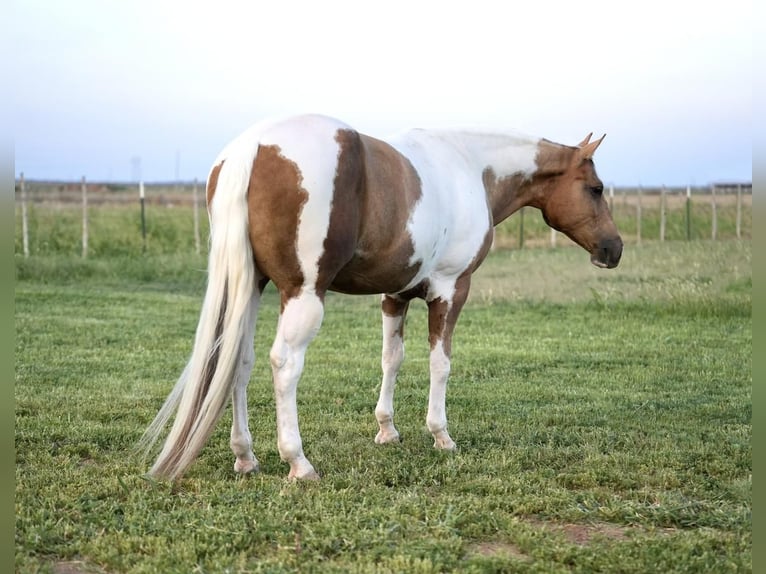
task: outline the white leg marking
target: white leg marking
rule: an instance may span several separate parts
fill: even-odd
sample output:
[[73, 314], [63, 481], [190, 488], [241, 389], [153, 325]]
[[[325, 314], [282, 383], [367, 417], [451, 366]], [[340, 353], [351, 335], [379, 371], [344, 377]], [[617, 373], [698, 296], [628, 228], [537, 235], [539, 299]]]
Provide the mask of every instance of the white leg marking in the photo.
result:
[[446, 401], [446, 392], [447, 382], [450, 370], [450, 359], [444, 351], [442, 342], [438, 341], [430, 353], [430, 386], [427, 419], [427, 426], [434, 438], [434, 448], [446, 450], [453, 450], [457, 447], [447, 432]]
[[235, 375], [235, 382], [232, 394], [233, 421], [231, 431], [230, 446], [236, 458], [234, 465], [235, 472], [245, 474], [259, 471], [259, 463], [252, 451], [252, 437], [248, 426], [247, 397], [246, 391], [254, 363], [255, 357], [253, 345], [256, 318], [261, 294], [255, 291], [250, 303], [250, 315], [241, 341], [240, 362]]
[[280, 318], [277, 335], [270, 353], [274, 382], [276, 405], [278, 440], [278, 448], [281, 459], [290, 464], [289, 478], [309, 479], [319, 477], [303, 452], [301, 436], [299, 430], [296, 398], [297, 386], [303, 368], [306, 349], [317, 333], [321, 325], [324, 310], [322, 302], [316, 294], [304, 291], [298, 297], [287, 302]]
[[404, 320], [404, 314], [397, 316], [389, 316], [383, 313], [383, 334], [382, 363], [383, 377], [379, 398], [375, 410], [375, 414], [380, 429], [375, 438], [375, 443], [381, 444], [399, 441], [399, 434], [393, 423], [393, 399], [397, 374], [404, 358], [404, 344], [401, 335], [401, 326]]

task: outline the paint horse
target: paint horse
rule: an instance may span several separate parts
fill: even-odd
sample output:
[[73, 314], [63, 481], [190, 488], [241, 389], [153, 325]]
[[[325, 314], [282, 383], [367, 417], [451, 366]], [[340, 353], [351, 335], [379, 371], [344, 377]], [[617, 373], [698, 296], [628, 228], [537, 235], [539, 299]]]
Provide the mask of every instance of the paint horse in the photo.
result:
[[326, 293], [382, 294], [382, 384], [375, 412], [379, 427], [375, 443], [388, 443], [400, 439], [393, 421], [393, 398], [396, 376], [404, 356], [403, 325], [410, 300], [418, 297], [427, 303], [430, 352], [430, 388], [426, 422], [438, 449], [456, 449], [447, 429], [445, 395], [449, 372], [453, 330], [468, 295], [472, 275], [485, 258], [493, 241], [494, 227], [525, 205], [540, 209], [547, 224], [565, 234], [590, 253], [591, 263], [608, 269], [617, 266], [624, 246], [612, 219], [591, 157], [604, 138], [591, 142], [590, 135], [575, 147], [512, 134], [459, 131], [412, 130], [386, 142], [360, 133], [340, 121], [315, 114], [257, 124], [227, 145], [213, 165], [206, 187], [211, 234], [207, 287], [189, 363], [143, 438], [148, 449], [158, 439], [175, 411], [175, 419], [149, 475], [174, 480], [182, 476], [199, 454], [231, 397], [234, 411], [230, 445], [236, 458], [234, 470], [243, 474], [259, 470], [248, 425], [246, 389], [254, 362], [253, 339], [260, 297], [269, 280], [279, 289], [281, 307], [276, 336], [269, 354], [275, 390], [279, 457], [290, 465], [289, 478], [307, 479], [319, 476], [303, 452], [295, 395], [307, 348], [321, 327]]

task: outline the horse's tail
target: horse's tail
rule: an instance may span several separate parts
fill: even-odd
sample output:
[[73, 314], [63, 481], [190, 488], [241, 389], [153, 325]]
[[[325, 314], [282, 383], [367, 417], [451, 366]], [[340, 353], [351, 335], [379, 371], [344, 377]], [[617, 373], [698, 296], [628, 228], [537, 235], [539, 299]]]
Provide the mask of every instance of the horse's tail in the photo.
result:
[[208, 266], [208, 282], [191, 356], [183, 372], [157, 415], [144, 434], [141, 444], [147, 454], [162, 433], [174, 411], [176, 415], [163, 447], [149, 472], [152, 477], [174, 480], [182, 476], [200, 452], [230, 399], [239, 367], [253, 342], [243, 337], [248, 321], [256, 311], [259, 294], [256, 273], [248, 231], [247, 187], [253, 162], [251, 156], [249, 161], [230, 157], [220, 165], [213, 197], [209, 205], [210, 227], [210, 248]]

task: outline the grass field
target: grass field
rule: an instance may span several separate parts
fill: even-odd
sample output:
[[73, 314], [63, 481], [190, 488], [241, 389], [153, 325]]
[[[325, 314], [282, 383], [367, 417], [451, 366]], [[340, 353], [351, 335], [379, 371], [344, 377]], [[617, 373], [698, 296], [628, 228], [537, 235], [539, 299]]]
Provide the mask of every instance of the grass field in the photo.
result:
[[304, 447], [323, 479], [315, 483], [290, 483], [276, 449], [275, 417], [267, 356], [278, 308], [275, 292], [267, 290], [256, 339], [257, 362], [249, 390], [251, 426], [263, 472], [245, 479], [234, 476], [228, 442], [228, 412], [190, 473], [176, 485], [145, 480], [146, 465], [132, 449], [179, 374], [190, 350], [205, 281], [203, 256], [154, 253], [87, 259], [59, 255], [16, 258], [16, 572], [97, 572], [751, 572], [752, 263], [750, 242], [732, 240], [628, 244], [620, 268], [608, 272], [590, 267], [587, 254], [576, 248], [496, 250], [477, 274], [471, 296], [456, 330], [447, 405], [451, 432], [460, 449], [452, 455], [435, 451], [425, 425], [428, 362], [424, 305], [413, 305], [407, 324], [407, 356], [394, 398], [401, 445], [373, 445], [377, 427], [373, 412], [379, 386], [380, 320], [376, 297], [329, 296], [323, 329], [310, 349], [298, 397]]

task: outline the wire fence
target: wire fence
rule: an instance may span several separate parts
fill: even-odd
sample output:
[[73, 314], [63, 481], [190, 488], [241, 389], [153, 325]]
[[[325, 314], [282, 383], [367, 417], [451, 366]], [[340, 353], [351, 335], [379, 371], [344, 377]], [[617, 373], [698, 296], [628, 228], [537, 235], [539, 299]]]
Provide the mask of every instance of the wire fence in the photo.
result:
[[[186, 252], [206, 255], [208, 231], [204, 184], [198, 181], [154, 184], [89, 182], [84, 176], [79, 182], [50, 182], [24, 179], [23, 173], [16, 183], [16, 229], [15, 254], [27, 257], [35, 255], [78, 254], [83, 257], [144, 253], [173, 253]], [[665, 187], [609, 187], [604, 192], [614, 219], [625, 242], [636, 244], [648, 241], [751, 239], [752, 233], [752, 183], [720, 184], [705, 186]], [[539, 212], [532, 208], [525, 208], [497, 226], [494, 248], [558, 247], [572, 244], [568, 238], [546, 226]]]

